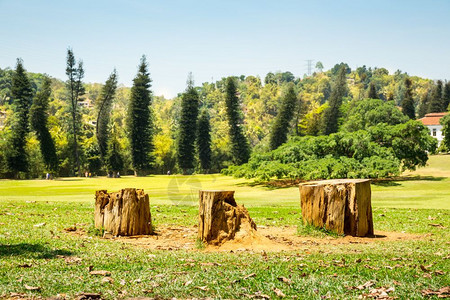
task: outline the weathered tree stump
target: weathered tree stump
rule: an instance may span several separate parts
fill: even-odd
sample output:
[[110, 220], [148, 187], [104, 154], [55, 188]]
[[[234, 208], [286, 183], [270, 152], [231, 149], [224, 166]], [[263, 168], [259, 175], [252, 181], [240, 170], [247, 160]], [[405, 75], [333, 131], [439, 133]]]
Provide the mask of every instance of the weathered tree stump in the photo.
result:
[[329, 180], [301, 183], [300, 186], [300, 191], [302, 215], [304, 222], [322, 228], [341, 234], [356, 236], [373, 236], [373, 224], [371, 204], [371, 191], [370, 180], [364, 179], [339, 179], [337, 180]]
[[151, 221], [151, 216], [149, 204], [149, 197], [142, 189], [128, 188], [117, 192], [109, 193], [105, 190], [96, 191], [95, 200], [95, 211], [94, 215], [96, 228], [104, 230], [114, 236], [120, 236], [147, 235], [153, 233]]
[[256, 225], [251, 218], [247, 210], [244, 206], [237, 204], [234, 198], [234, 191], [199, 191], [199, 217], [198, 238], [204, 242], [211, 245], [220, 245], [225, 242], [234, 239], [238, 232], [247, 236], [252, 235], [252, 232], [256, 231]]

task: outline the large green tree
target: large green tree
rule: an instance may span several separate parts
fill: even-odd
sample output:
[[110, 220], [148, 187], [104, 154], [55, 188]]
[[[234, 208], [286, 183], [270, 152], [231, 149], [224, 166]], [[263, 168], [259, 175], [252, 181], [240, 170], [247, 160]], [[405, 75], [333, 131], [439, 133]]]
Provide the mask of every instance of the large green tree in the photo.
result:
[[428, 111], [429, 113], [433, 113], [442, 112], [447, 110], [447, 107], [444, 107], [443, 98], [442, 96], [443, 84], [441, 80], [438, 80], [435, 86], [431, 95], [431, 100], [429, 106], [430, 104]]
[[297, 99], [293, 84], [290, 84], [285, 95], [284, 96], [281, 105], [281, 107], [277, 115], [273, 126], [270, 135], [270, 145], [271, 151], [279, 147], [279, 146], [287, 141], [287, 134], [289, 130], [290, 123], [294, 115]]
[[197, 144], [198, 154], [200, 162], [200, 166], [204, 173], [208, 173], [211, 166], [211, 153], [212, 155], [211, 146], [211, 128], [209, 115], [207, 110], [203, 109], [199, 117], [197, 129]]
[[152, 94], [150, 90], [151, 82], [147, 61], [145, 56], [142, 56], [138, 69], [138, 73], [133, 80], [133, 85], [131, 89], [131, 95], [128, 110], [127, 123], [129, 137], [131, 148], [132, 166], [137, 176], [146, 175], [153, 166], [155, 158], [153, 153], [154, 149], [153, 138], [153, 121], [151, 112], [152, 98]]
[[420, 118], [424, 117], [427, 113], [430, 105], [431, 93], [432, 92], [428, 91], [422, 96], [420, 103], [418, 111], [418, 117]]
[[247, 162], [249, 158], [251, 153], [249, 144], [247, 139], [243, 131], [243, 120], [242, 113], [239, 100], [237, 93], [237, 88], [235, 80], [231, 77], [226, 78], [226, 88], [225, 86], [226, 93], [225, 98], [226, 110], [229, 128], [229, 132], [231, 143], [231, 149], [233, 160], [235, 164], [240, 165]]
[[106, 155], [109, 136], [109, 132], [108, 128], [109, 124], [113, 101], [116, 93], [118, 78], [116, 70], [114, 70], [110, 75], [102, 89], [100, 96], [96, 102], [97, 110], [96, 135], [100, 153], [102, 161], [104, 160]]
[[404, 85], [405, 85], [405, 89], [403, 98], [402, 103], [402, 112], [411, 119], [415, 119], [415, 114], [414, 101], [412, 93], [412, 83], [410, 79], [409, 78], [405, 78]]
[[340, 108], [343, 102], [343, 98], [344, 98], [347, 92], [347, 88], [346, 77], [347, 69], [345, 65], [342, 65], [339, 70], [336, 76], [329, 100], [329, 107], [325, 111], [323, 116], [323, 120], [322, 133], [326, 135], [337, 132], [338, 130], [338, 122], [340, 115]]
[[49, 109], [49, 100], [51, 93], [51, 80], [46, 77], [39, 92], [36, 93], [30, 112], [31, 127], [35, 132], [40, 144], [40, 150], [46, 167], [46, 171], [52, 173], [57, 172], [58, 166], [58, 159], [56, 151], [55, 143], [49, 131], [48, 125]]
[[187, 82], [187, 87], [181, 98], [181, 114], [179, 126], [178, 146], [177, 153], [177, 159], [179, 167], [183, 170], [183, 174], [187, 174], [188, 170], [194, 168], [195, 152], [195, 144], [196, 130], [199, 106], [199, 95], [193, 84], [192, 74], [189, 74]]
[[78, 177], [81, 176], [80, 163], [79, 136], [81, 129], [82, 119], [80, 115], [78, 102], [81, 101], [81, 97], [84, 95], [85, 91], [82, 80], [84, 77], [83, 61], [79, 61], [77, 65], [73, 51], [69, 48], [67, 51], [66, 68], [66, 74], [68, 78], [66, 85], [68, 93], [69, 109], [71, 117], [71, 129], [73, 153], [75, 161], [74, 169]]
[[8, 146], [7, 160], [8, 170], [10, 171], [14, 178], [18, 178], [19, 172], [28, 172], [28, 163], [26, 151], [25, 151], [27, 135], [29, 131], [29, 112], [33, 96], [31, 85], [21, 59], [17, 59], [16, 69], [12, 77], [11, 92], [13, 100], [13, 118], [12, 133], [9, 139]]

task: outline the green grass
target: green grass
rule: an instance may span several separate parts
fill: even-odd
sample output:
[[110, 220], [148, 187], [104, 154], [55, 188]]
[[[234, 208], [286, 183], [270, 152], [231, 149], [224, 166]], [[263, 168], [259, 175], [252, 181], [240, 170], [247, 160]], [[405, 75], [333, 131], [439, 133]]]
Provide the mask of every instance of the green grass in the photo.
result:
[[[350, 289], [345, 286], [357, 286], [374, 279], [374, 287], [396, 287], [389, 295], [405, 299], [422, 299], [420, 291], [427, 288], [436, 289], [449, 285], [450, 197], [450, 156], [433, 156], [428, 167], [410, 174], [408, 180], [381, 182], [372, 186], [374, 226], [376, 230], [423, 234], [423, 239], [362, 244], [316, 244], [310, 242], [297, 251], [273, 253], [231, 252], [210, 253], [204, 251], [199, 243], [195, 251], [158, 251], [99, 238], [93, 234], [81, 236], [67, 233], [63, 229], [74, 225], [87, 231], [92, 228], [94, 191], [98, 189], [116, 190], [127, 187], [142, 187], [150, 194], [152, 216], [155, 226], [172, 225], [194, 226], [197, 222], [197, 194], [199, 189], [231, 189], [236, 191], [237, 202], [245, 204], [257, 225], [274, 226], [298, 226], [300, 234], [334, 239], [339, 237], [327, 235], [301, 225], [299, 195], [297, 187], [277, 189], [260, 186], [251, 186], [249, 182], [219, 175], [131, 177], [116, 179], [101, 178], [16, 181], [0, 180], [0, 297], [9, 297], [11, 293], [23, 293], [25, 297], [49, 297], [64, 293], [69, 299], [82, 292], [96, 292], [108, 299], [137, 297], [182, 298], [246, 298], [259, 292], [276, 299], [275, 287], [279, 289], [289, 298], [320, 299], [325, 296], [334, 299], [352, 299], [370, 291]], [[89, 275], [89, 269], [111, 271], [112, 283], [102, 283], [103, 277]], [[28, 291], [24, 285], [40, 287], [39, 291]], [[281, 282], [278, 277], [290, 278], [290, 283]], [[441, 224], [444, 228], [436, 227], [429, 224]], [[42, 222], [46, 225], [34, 227]], [[248, 274], [256, 274], [245, 279]], [[420, 268], [426, 266], [427, 272]]]

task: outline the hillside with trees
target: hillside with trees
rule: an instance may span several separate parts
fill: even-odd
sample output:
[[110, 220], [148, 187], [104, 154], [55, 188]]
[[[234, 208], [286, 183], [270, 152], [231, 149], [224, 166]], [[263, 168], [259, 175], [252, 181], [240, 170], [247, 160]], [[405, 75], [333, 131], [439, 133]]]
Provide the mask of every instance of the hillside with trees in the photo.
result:
[[119, 85], [120, 74], [114, 70], [104, 84], [83, 82], [84, 72], [82, 60], [77, 61], [72, 50], [67, 50], [67, 80], [63, 80], [25, 71], [26, 63], [19, 60], [15, 70], [0, 68], [0, 108], [6, 115], [5, 125], [0, 132], [0, 177], [5, 178], [30, 178], [43, 177], [47, 173], [57, 176], [108, 175], [126, 174], [211, 173], [223, 171], [227, 174], [262, 179], [279, 178], [297, 178], [306, 179], [348, 177], [384, 177], [396, 175], [404, 169], [413, 169], [426, 163], [428, 153], [434, 152], [436, 146], [424, 127], [412, 119], [419, 118], [429, 112], [446, 111], [450, 102], [450, 82], [441, 80], [437, 81], [410, 75], [399, 70], [391, 74], [384, 68], [360, 67], [353, 71], [346, 63], [337, 64], [326, 70], [320, 62], [312, 75], [299, 77], [290, 72], [270, 72], [264, 77], [239, 75], [195, 85], [190, 76], [187, 89], [172, 100], [153, 95], [151, 88], [151, 74], [146, 59], [142, 58], [132, 88]]

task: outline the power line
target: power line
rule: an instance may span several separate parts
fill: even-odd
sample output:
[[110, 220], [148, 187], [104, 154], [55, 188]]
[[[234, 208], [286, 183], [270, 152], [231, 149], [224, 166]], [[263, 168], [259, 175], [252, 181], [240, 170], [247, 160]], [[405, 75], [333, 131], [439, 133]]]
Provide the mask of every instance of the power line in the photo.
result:
[[309, 59], [307, 61], [306, 59], [307, 65], [307, 75], [310, 76], [311, 76], [312, 72], [312, 64], [313, 60]]

